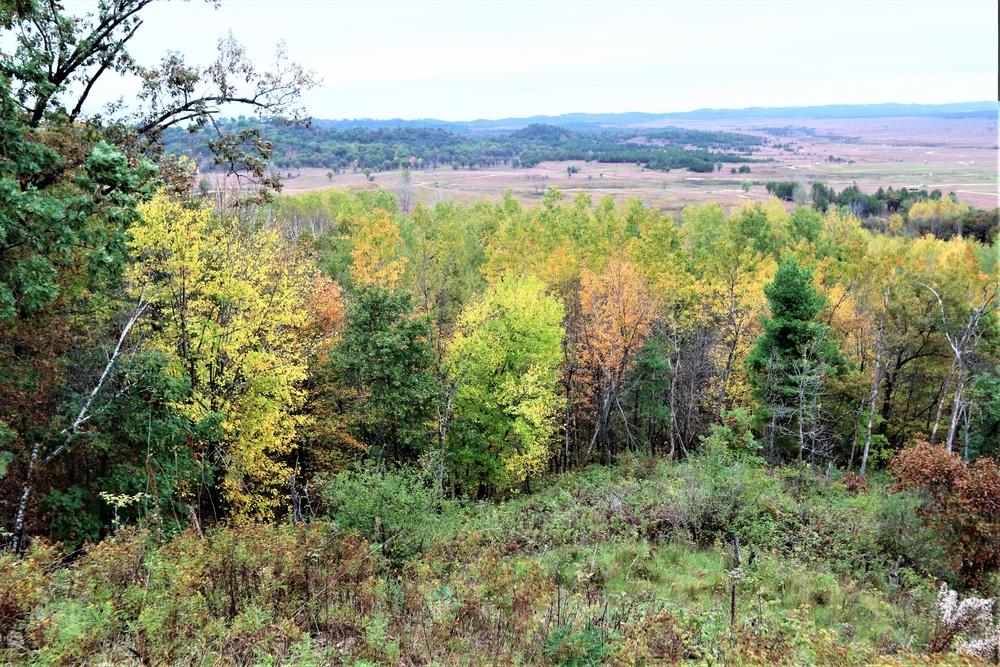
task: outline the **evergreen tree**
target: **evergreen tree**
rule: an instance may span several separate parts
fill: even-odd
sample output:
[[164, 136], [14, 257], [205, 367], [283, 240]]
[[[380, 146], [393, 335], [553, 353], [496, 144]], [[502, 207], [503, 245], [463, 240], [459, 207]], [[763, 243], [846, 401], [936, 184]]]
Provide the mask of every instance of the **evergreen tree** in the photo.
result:
[[823, 423], [821, 398], [823, 383], [838, 362], [837, 348], [825, 324], [815, 321], [826, 300], [814, 285], [812, 269], [802, 267], [793, 257], [781, 261], [773, 282], [764, 289], [772, 316], [763, 321], [763, 331], [747, 358], [747, 366], [759, 405], [758, 423], [765, 425], [769, 456], [779, 455], [778, 447], [794, 446], [800, 459], [808, 452], [811, 457], [822, 453], [828, 437]]

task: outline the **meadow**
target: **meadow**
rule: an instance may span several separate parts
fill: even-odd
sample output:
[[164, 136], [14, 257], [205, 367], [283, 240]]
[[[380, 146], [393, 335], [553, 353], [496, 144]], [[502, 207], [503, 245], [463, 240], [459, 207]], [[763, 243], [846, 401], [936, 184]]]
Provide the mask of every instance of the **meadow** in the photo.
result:
[[[412, 175], [417, 200], [432, 204], [442, 200], [468, 204], [486, 197], [498, 202], [508, 188], [523, 204], [539, 200], [549, 186], [559, 187], [570, 198], [580, 191], [589, 192], [595, 200], [608, 194], [620, 202], [638, 195], [649, 204], [675, 214], [686, 206], [714, 202], [730, 206], [746, 201], [765, 201], [770, 197], [763, 186], [768, 181], [822, 182], [839, 190], [855, 183], [867, 194], [882, 187], [953, 191], [961, 201], [978, 208], [991, 209], [1000, 205], [997, 154], [997, 120], [988, 118], [903, 117], [870, 119], [745, 119], [730, 121], [671, 121], [670, 125], [699, 130], [738, 132], [765, 136], [792, 150], [768, 145], [753, 157], [774, 161], [752, 164], [750, 175], [730, 173], [731, 164], [714, 173], [700, 174], [681, 169], [663, 172], [631, 164], [576, 161], [544, 162], [532, 168], [488, 167], [473, 169], [441, 166], [433, 170], [413, 170]], [[373, 182], [362, 174], [348, 171], [328, 177], [328, 169], [306, 167], [285, 173], [284, 192], [291, 194], [334, 187], [358, 190], [395, 187], [399, 176], [392, 172], [377, 173]], [[742, 180], [750, 180], [753, 185], [749, 192], [742, 191]], [[567, 166], [579, 167], [579, 173], [567, 174]], [[644, 128], [634, 128], [640, 141]], [[830, 156], [843, 161], [829, 162]]]

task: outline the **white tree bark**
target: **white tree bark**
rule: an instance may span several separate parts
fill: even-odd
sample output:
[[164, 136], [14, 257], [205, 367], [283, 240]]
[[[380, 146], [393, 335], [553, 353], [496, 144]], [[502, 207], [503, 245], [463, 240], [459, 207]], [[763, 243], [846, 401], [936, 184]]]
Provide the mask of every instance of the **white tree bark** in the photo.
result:
[[140, 296], [139, 304], [122, 331], [114, 349], [110, 355], [102, 373], [81, 407], [74, 422], [59, 434], [66, 436], [60, 445], [41, 460], [41, 442], [36, 442], [33, 446], [28, 468], [13, 526], [12, 550], [17, 553], [23, 546], [23, 531], [29, 502], [37, 472], [45, 467], [69, 448], [82, 426], [92, 417], [91, 406], [108, 378], [115, 364], [121, 356], [123, 346], [132, 328], [144, 313], [150, 303]]

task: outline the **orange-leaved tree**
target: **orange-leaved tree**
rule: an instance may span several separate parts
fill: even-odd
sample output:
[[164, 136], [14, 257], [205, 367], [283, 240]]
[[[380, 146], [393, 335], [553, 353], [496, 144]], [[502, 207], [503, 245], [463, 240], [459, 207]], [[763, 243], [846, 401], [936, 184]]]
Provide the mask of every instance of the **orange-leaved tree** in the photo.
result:
[[[656, 310], [655, 303], [646, 284], [627, 259], [613, 258], [599, 275], [586, 270], [582, 274], [580, 297], [581, 313], [578, 338], [582, 365], [591, 377], [597, 412], [591, 446], [599, 443], [602, 463], [611, 463], [616, 447], [610, 427], [612, 416], [617, 412], [624, 415], [620, 400], [626, 378], [651, 329]], [[626, 437], [631, 438], [627, 421], [625, 425]]]

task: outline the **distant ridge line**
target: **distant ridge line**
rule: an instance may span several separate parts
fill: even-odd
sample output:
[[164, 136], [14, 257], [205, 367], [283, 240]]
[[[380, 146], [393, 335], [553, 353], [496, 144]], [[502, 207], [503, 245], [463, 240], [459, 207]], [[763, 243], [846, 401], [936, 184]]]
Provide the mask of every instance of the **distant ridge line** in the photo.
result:
[[437, 127], [454, 131], [495, 131], [520, 128], [535, 123], [546, 123], [565, 127], [626, 126], [639, 126], [673, 120], [759, 120], [778, 119], [787, 120], [932, 116], [955, 117], [988, 117], [1000, 114], [1000, 104], [996, 101], [981, 101], [941, 104], [914, 104], [892, 103], [853, 105], [846, 104], [794, 107], [751, 107], [739, 109], [716, 109], [706, 108], [683, 112], [658, 113], [638, 112], [608, 113], [571, 113], [559, 115], [541, 115], [495, 119], [478, 119], [470, 121], [446, 121], [432, 118], [414, 119], [313, 119], [316, 126], [342, 129], [354, 127], [378, 128], [401, 127]]

